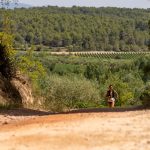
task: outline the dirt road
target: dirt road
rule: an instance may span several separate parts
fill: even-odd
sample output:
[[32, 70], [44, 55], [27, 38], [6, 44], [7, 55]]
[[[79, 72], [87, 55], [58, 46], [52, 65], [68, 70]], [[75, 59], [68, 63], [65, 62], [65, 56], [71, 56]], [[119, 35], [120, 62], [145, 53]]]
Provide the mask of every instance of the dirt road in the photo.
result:
[[0, 115], [0, 149], [3, 150], [150, 150], [150, 110], [142, 110], [138, 111], [118, 112], [93, 112], [83, 113], [63, 114], [47, 115], [43, 114], [40, 116], [36, 116], [39, 114], [26, 115], [20, 116], [22, 115], [5, 114], [4, 113]]

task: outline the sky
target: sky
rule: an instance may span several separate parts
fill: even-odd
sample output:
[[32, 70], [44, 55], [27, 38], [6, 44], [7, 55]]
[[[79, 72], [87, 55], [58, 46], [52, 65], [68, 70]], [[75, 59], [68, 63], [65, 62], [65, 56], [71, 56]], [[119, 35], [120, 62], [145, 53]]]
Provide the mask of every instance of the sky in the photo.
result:
[[63, 6], [70, 7], [74, 5], [79, 6], [87, 6], [104, 7], [102, 6], [107, 7], [107, 6], [112, 7], [118, 7], [135, 8], [150, 8], [150, 0], [20, 0], [21, 3], [29, 4], [33, 6], [44, 6], [48, 5], [55, 6]]

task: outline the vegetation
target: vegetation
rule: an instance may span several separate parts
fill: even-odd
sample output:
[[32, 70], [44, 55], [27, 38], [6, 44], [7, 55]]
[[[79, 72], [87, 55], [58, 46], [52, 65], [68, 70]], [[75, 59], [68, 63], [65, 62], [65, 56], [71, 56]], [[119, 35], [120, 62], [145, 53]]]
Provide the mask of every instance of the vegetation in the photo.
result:
[[[149, 27], [149, 35], [150, 37], [150, 19], [148, 23]], [[150, 43], [149, 41], [148, 48], [150, 51]], [[150, 38], [149, 38], [149, 39], [150, 39]]]
[[[10, 10], [8, 10], [8, 14], [10, 14], [12, 20], [11, 25], [12, 32], [15, 33], [15, 44], [16, 48], [27, 49], [32, 45], [36, 45], [38, 51], [44, 49], [53, 50], [58, 50], [63, 49], [69, 51], [80, 51], [89, 50], [106, 51], [147, 51], [149, 43], [149, 36], [148, 29], [149, 31], [148, 22], [147, 18], [150, 18], [150, 9], [135, 9], [115, 8], [111, 8], [77, 7], [75, 6], [71, 8], [59, 7], [54, 7], [50, 6], [48, 7], [41, 7], [25, 9], [25, 8]], [[5, 9], [0, 9], [0, 30], [2, 30], [2, 17]]]
[[[11, 26], [10, 22], [9, 13], [4, 9], [3, 9], [3, 13], [1, 15], [1, 24], [0, 28], [1, 26], [0, 39], [0, 55], [1, 53], [0, 58], [0, 72], [4, 77], [8, 79], [8, 78], [10, 79], [13, 75], [14, 77], [15, 71], [14, 69], [15, 69], [13, 61], [14, 61], [14, 57], [13, 53], [14, 55], [13, 46], [13, 38], [11, 33], [10, 32], [10, 24]], [[5, 8], [9, 5], [9, 3], [13, 1], [13, 2], [17, 3], [17, 1], [13, 0], [1, 0], [0, 2], [3, 8]]]
[[[113, 84], [119, 95], [116, 106], [125, 106], [138, 105], [142, 104], [148, 106], [149, 104], [149, 93], [150, 71], [150, 59], [149, 54], [142, 51], [148, 51], [148, 47], [150, 43], [149, 38], [149, 24], [147, 20], [150, 16], [149, 9], [132, 9], [110, 8], [92, 8], [82, 7], [62, 8], [48, 6], [50, 7], [23, 9], [25, 8], [10, 10], [6, 9], [0, 9], [0, 31], [5, 31], [0, 33], [0, 73], [10, 81], [11, 78], [14, 74], [14, 68], [17, 68], [23, 73], [28, 75], [31, 80], [32, 86], [36, 99], [35, 103], [39, 103], [42, 107], [52, 111], [60, 111], [77, 108], [98, 107], [106, 106], [105, 94], [109, 84]], [[105, 53], [87, 53], [63, 56], [51, 56], [44, 52], [34, 52], [34, 50], [40, 51], [44, 48], [53, 51], [63, 50], [71, 52], [74, 51], [91, 51], [114, 51], [118, 52], [123, 51], [140, 51], [143, 53], [121, 53], [117, 55], [114, 53], [103, 54]], [[26, 52], [18, 52], [14, 58], [13, 47], [29, 50]], [[7, 16], [11, 16], [11, 20], [9, 23], [7, 17], [4, 15], [7, 10]], [[12, 33], [14, 33], [14, 42], [12, 45]]]
[[[93, 57], [101, 59], [138, 59], [136, 58], [144, 56], [148, 55], [146, 56], [150, 55], [150, 53], [146, 52], [107, 52], [109, 53], [103, 52], [90, 52], [92, 53], [88, 52], [84, 52], [80, 53], [77, 52], [73, 54], [76, 56], [85, 57]], [[71, 52], [70, 55], [72, 54]]]
[[40, 86], [44, 88], [43, 89], [42, 94], [46, 96], [43, 96], [46, 98], [45, 105], [48, 110], [55, 111], [59, 111], [77, 108], [82, 108], [99, 107], [100, 103], [99, 101], [100, 97], [98, 88], [91, 82], [84, 78], [82, 80], [81, 78], [79, 79], [76, 77], [69, 77], [65, 76], [61, 77], [57, 75], [51, 75], [45, 82], [45, 79], [40, 80]]
[[[38, 61], [34, 62], [34, 60], [32, 60], [32, 54], [31, 56], [32, 50], [31, 48], [29, 52], [28, 50], [27, 56], [23, 56], [17, 59], [19, 60], [18, 62], [15, 58], [15, 54], [13, 48], [13, 37], [11, 31], [11, 26], [10, 22], [11, 22], [9, 11], [6, 9], [3, 9], [3, 13], [2, 30], [4, 32], [0, 32], [0, 80], [2, 85], [0, 88], [1, 93], [0, 93], [4, 98], [1, 105], [1, 102], [0, 101], [1, 108], [10, 108], [15, 106], [16, 107], [22, 107], [23, 105], [23, 100], [22, 102], [23, 97], [16, 86], [13, 82], [15, 77], [16, 77], [16, 69], [18, 69], [24, 73], [24, 71], [29, 72], [31, 72], [28, 69], [32, 70], [32, 74], [30, 73], [28, 75], [31, 79], [35, 79], [31, 81], [37, 80], [36, 79], [40, 71], [40, 75], [43, 74], [44, 74], [44, 70]], [[9, 3], [13, 1], [9, 0], [1, 0], [2, 6], [5, 8], [9, 5]], [[22, 81], [23, 83], [21, 84], [25, 84], [26, 81]], [[19, 80], [22, 80], [20, 77]], [[16, 2], [18, 1], [13, 0]], [[5, 102], [3, 102], [4, 101], [5, 99]]]
[[[38, 97], [43, 97], [41, 104], [47, 109], [53, 111], [59, 111], [78, 108], [97, 107], [102, 107], [106, 106], [105, 95], [109, 84], [113, 84], [115, 88], [119, 95], [116, 106], [124, 106], [141, 105], [141, 97], [143, 90], [150, 80], [149, 66], [150, 58], [149, 56], [142, 57], [135, 59], [119, 59], [119, 65], [118, 63], [118, 59], [100, 59], [93, 57], [88, 58], [76, 56], [51, 56], [44, 52], [41, 53], [34, 53], [33, 58], [41, 62], [45, 68], [46, 73], [45, 76], [40, 76], [35, 80], [36, 88], [35, 92], [37, 93]], [[21, 53], [17, 55], [25, 55]]]
[[145, 88], [141, 95], [140, 99], [142, 100], [142, 104], [146, 107], [150, 107], [150, 84], [148, 84]]
[[45, 76], [46, 72], [45, 73], [45, 69], [41, 63], [33, 57], [33, 52], [34, 48], [31, 48], [30, 51], [29, 49], [25, 55], [20, 55], [19, 58], [16, 54], [15, 61], [16, 67], [24, 74], [28, 75], [29, 78], [34, 81], [35, 80], [39, 77], [44, 76]]
[[4, 77], [5, 76], [7, 78], [11, 78], [14, 74], [13, 60], [12, 53], [13, 55], [12, 44], [11, 46], [12, 42], [12, 37], [9, 35], [1, 32], [0, 35], [0, 55], [1, 53], [0, 58], [0, 71]]

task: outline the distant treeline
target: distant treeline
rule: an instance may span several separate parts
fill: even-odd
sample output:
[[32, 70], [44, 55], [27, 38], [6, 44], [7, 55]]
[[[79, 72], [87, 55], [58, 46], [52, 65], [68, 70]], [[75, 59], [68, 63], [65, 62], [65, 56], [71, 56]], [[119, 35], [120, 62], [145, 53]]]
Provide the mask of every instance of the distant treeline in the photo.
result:
[[[82, 51], [86, 50], [109, 51], [148, 51], [148, 44], [150, 43], [148, 22], [150, 18], [150, 9], [137, 9], [115, 8], [105, 8], [83, 7], [78, 7], [74, 6], [71, 8], [50, 6], [48, 7], [41, 7], [25, 9], [25, 8], [10, 10], [7, 11], [10, 13], [12, 19], [11, 24], [11, 28], [15, 36], [15, 46], [18, 48], [29, 45], [37, 45], [46, 46], [49, 48], [57, 47], [62, 47], [70, 51]], [[0, 32], [2, 29], [2, 24], [3, 20], [2, 18], [4, 11], [3, 9], [0, 9]]]

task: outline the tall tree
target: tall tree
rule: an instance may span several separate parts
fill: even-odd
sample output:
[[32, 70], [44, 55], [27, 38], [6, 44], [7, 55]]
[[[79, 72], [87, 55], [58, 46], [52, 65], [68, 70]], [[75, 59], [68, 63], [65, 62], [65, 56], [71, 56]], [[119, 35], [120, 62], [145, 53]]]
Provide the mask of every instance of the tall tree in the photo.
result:
[[[8, 33], [10, 33], [10, 29], [9, 14], [7, 13], [7, 9], [11, 1], [12, 2], [11, 0], [10, 0], [2, 0], [0, 1], [3, 8], [5, 8], [5, 10], [3, 18], [3, 32], [0, 32], [0, 73], [7, 78], [11, 78], [14, 74], [14, 69], [12, 61], [12, 36]], [[18, 2], [15, 0], [15, 1], [13, 0], [14, 3]]]
[[148, 47], [150, 52], [150, 19], [148, 23], [149, 27], [149, 42]]

